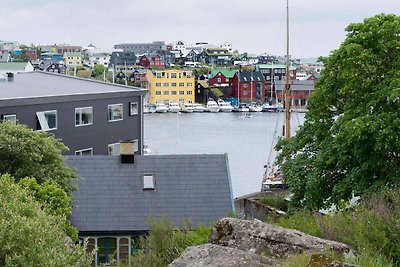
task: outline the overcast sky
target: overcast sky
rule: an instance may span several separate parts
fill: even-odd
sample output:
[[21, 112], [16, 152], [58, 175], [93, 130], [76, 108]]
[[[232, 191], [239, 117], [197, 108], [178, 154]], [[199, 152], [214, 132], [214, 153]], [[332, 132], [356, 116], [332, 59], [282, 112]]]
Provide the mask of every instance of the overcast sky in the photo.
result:
[[[154, 40], [163, 40], [168, 43], [179, 40], [189, 44], [202, 41], [218, 45], [228, 41], [233, 47], [241, 52], [260, 54], [266, 52], [280, 55], [285, 53], [285, 0], [118, 0], [12, 0], [1, 4], [0, 11], [0, 40], [14, 40], [23, 43], [48, 44], [63, 43], [86, 46], [91, 42], [98, 47], [110, 50], [114, 44], [125, 42], [150, 42]], [[360, 22], [365, 18], [381, 13], [389, 13], [400, 14], [400, 0], [290, 0], [291, 54], [297, 57], [311, 57], [328, 54], [331, 50], [336, 49], [345, 37], [345, 27], [352, 22]]]

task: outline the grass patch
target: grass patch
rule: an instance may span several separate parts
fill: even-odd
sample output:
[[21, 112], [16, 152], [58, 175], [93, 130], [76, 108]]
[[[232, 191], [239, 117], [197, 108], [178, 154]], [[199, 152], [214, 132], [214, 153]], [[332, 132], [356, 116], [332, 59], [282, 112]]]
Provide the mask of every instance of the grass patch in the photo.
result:
[[287, 201], [281, 196], [264, 196], [261, 200], [261, 202], [267, 205], [272, 207], [286, 212], [287, 211], [288, 211], [289, 206]]

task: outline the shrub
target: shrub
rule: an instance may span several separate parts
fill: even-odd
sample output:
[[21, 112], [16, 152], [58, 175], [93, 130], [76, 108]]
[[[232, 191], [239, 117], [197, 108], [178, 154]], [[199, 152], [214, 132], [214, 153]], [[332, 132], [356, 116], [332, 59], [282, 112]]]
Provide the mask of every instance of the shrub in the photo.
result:
[[281, 196], [266, 196], [261, 199], [261, 200], [263, 203], [268, 205], [272, 207], [286, 212], [287, 211], [288, 211], [289, 206], [287, 201]]

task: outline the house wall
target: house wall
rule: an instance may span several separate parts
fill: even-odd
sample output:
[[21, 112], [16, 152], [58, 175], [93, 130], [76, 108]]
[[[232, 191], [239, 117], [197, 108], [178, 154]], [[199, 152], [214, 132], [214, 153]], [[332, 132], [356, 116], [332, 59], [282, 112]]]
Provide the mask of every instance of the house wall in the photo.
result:
[[[161, 70], [154, 73], [151, 71], [147, 71], [147, 77], [149, 84], [149, 88], [150, 96], [149, 100], [150, 104], [155, 104], [158, 102], [167, 102], [174, 101], [181, 104], [188, 103], [194, 103], [195, 97], [194, 93], [195, 85], [195, 80], [192, 71], [180, 70]], [[157, 78], [157, 73], [161, 75], [161, 78]], [[172, 74], [176, 74], [176, 78], [172, 78]], [[183, 94], [180, 94], [180, 90], [184, 92]], [[183, 86], [180, 86], [180, 83], [183, 83]], [[161, 92], [160, 96], [157, 92]], [[162, 76], [163, 72], [165, 76]], [[173, 94], [174, 91], [177, 94]], [[186, 73], [187, 76], [183, 75]], [[168, 86], [164, 85], [168, 84]]]
[[[64, 154], [73, 155], [77, 150], [93, 148], [93, 154], [102, 155], [107, 155], [108, 151], [108, 144], [118, 143], [121, 140], [131, 140], [138, 139], [140, 148], [142, 147], [141, 138], [141, 108], [142, 106], [140, 96], [127, 95], [121, 93], [121, 97], [116, 97], [108, 98], [104, 96], [98, 96], [102, 98], [87, 100], [84, 94], [80, 100], [64, 102], [57, 102], [58, 98], [48, 99], [47, 103], [29, 104], [34, 101], [26, 101], [27, 103], [23, 105], [17, 105], [2, 107], [2, 103], [0, 103], [0, 114], [3, 118], [4, 115], [16, 114], [18, 122], [24, 124], [33, 129], [37, 129], [37, 121], [36, 112], [45, 111], [57, 110], [57, 129], [48, 131], [61, 139], [64, 144], [68, 146], [70, 150]], [[75, 126], [75, 108], [79, 107], [93, 107], [93, 124], [85, 126]], [[108, 122], [108, 105], [123, 103], [123, 120], [120, 121]], [[129, 110], [130, 102], [138, 102], [139, 111], [137, 115], [129, 116]]]
[[[264, 102], [266, 87], [266, 86], [265, 82], [239, 82], [239, 84], [238, 83], [237, 75], [236, 74], [232, 80], [232, 97], [237, 99], [239, 95], [241, 103], [243, 99], [244, 102], [251, 100], [255, 102], [258, 101]], [[259, 86], [261, 91], [261, 95], [257, 98], [257, 86]]]
[[226, 77], [220, 72], [212, 78], [209, 79], [208, 82], [210, 86], [231, 86], [232, 82], [231, 79], [230, 79]]

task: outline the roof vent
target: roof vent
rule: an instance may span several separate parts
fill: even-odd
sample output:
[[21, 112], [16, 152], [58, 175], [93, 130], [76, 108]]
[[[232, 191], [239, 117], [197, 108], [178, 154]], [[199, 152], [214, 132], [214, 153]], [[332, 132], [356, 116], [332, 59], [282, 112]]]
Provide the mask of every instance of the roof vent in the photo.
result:
[[134, 162], [135, 145], [135, 141], [133, 140], [123, 140], [125, 141], [120, 141], [120, 151], [121, 163], [124, 164], [133, 164]]
[[9, 82], [13, 82], [14, 80], [14, 74], [10, 72], [8, 72], [7, 75], [7, 81]]

